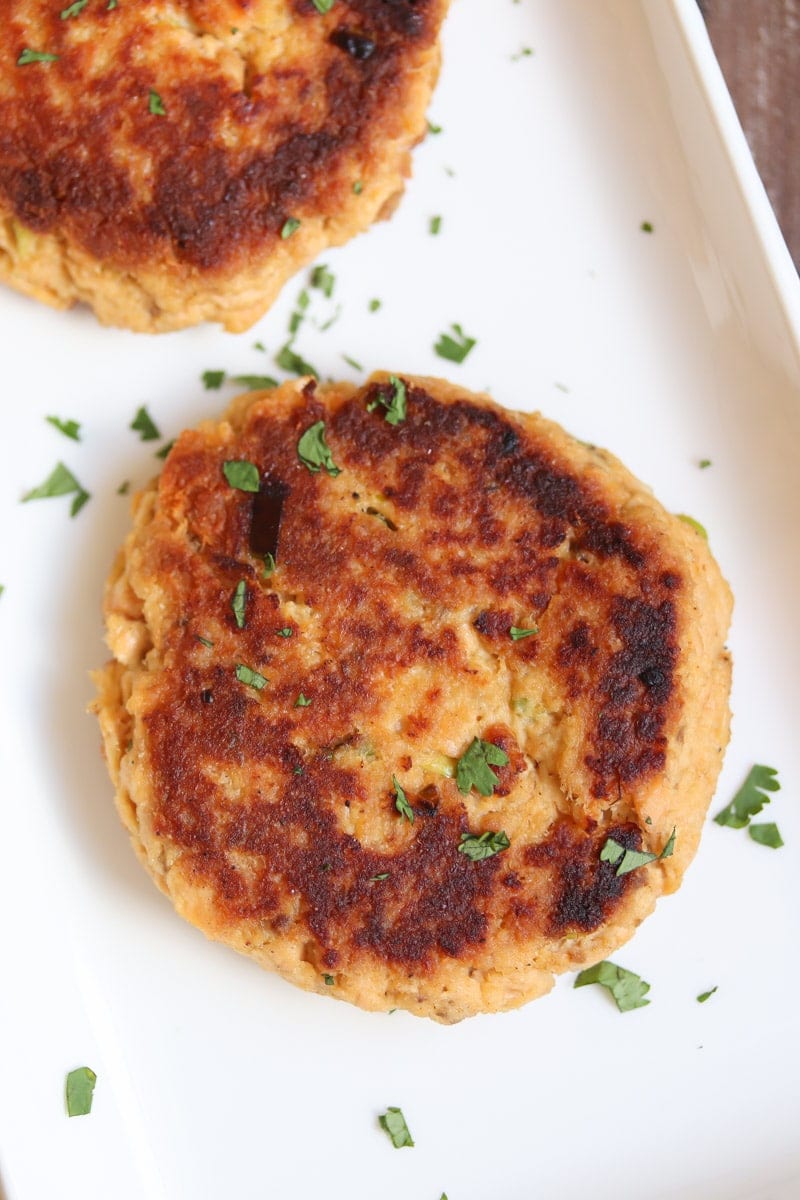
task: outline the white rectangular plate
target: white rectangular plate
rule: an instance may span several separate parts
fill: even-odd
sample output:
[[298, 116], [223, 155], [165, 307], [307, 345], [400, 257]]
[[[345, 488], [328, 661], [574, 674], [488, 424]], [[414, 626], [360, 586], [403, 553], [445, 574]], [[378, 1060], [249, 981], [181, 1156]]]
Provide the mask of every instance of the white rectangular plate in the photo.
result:
[[[208, 327], [157, 338], [101, 329], [87, 312], [55, 313], [4, 290], [0, 296], [4, 406], [0, 459], [2, 702], [4, 979], [0, 1007], [4, 1083], [0, 1091], [0, 1172], [9, 1200], [195, 1200], [202, 1197], [394, 1200], [660, 1197], [687, 1200], [796, 1197], [800, 1192], [800, 1042], [797, 1017], [800, 820], [797, 798], [800, 393], [797, 283], [750, 162], [692, 0], [458, 0], [445, 29], [445, 65], [430, 115], [444, 129], [418, 148], [409, 192], [393, 220], [329, 256], [342, 317], [324, 334], [305, 325], [297, 346], [326, 376], [355, 376], [343, 353], [371, 368], [442, 374], [519, 409], [541, 409], [583, 439], [608, 446], [672, 509], [700, 519], [735, 593], [733, 737], [712, 813], [726, 803], [754, 761], [778, 767], [783, 788], [770, 805], [787, 845], [777, 852], [711, 823], [680, 894], [665, 901], [616, 959], [651, 982], [650, 1006], [621, 1016], [604, 992], [562, 979], [550, 996], [520, 1011], [445, 1028], [401, 1014], [373, 1015], [296, 990], [183, 925], [137, 864], [115, 815], [94, 721], [84, 713], [92, 692], [87, 672], [105, 659], [99, 611], [103, 580], [129, 520], [119, 484], [143, 485], [159, 464], [127, 426], [144, 403], [167, 438], [219, 410], [231, 395], [202, 390], [201, 371], [274, 372], [270, 356], [281, 344], [302, 276], [254, 331], [234, 337]], [[18, 504], [61, 457], [93, 495], [73, 521], [66, 500]], [[92, 1116], [67, 1121], [61, 1096], [65, 1072], [86, 1062], [99, 1076]], [[463, 366], [442, 363], [431, 346], [453, 321], [479, 340]], [[388, 1104], [402, 1105], [417, 1145], [395, 1152], [375, 1120]], [[82, 443], [66, 442], [45, 420], [47, 413], [82, 421]]]

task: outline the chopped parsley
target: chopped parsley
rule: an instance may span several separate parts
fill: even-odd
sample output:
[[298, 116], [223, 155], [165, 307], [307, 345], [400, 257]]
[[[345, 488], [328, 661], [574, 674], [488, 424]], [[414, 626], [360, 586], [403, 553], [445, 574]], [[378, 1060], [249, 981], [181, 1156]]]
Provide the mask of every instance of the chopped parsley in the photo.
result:
[[476, 737], [458, 761], [456, 769], [456, 782], [460, 793], [467, 794], [473, 786], [482, 796], [491, 796], [498, 782], [498, 776], [489, 768], [493, 766], [506, 766], [509, 762], [508, 755], [499, 747], [490, 742], [484, 741]]
[[311, 286], [321, 291], [326, 298], [331, 299], [335, 284], [335, 277], [328, 269], [326, 265], [322, 264], [315, 267], [311, 274]]
[[235, 669], [235, 675], [237, 680], [259, 691], [263, 689], [269, 682], [267, 678], [257, 671], [246, 665], [241, 663], [237, 663]]
[[310, 302], [310, 298], [307, 291], [303, 289], [298, 296], [297, 301], [298, 309], [291, 314], [289, 324], [289, 332], [292, 336], [296, 334], [305, 318], [305, 314]]
[[55, 416], [47, 416], [46, 420], [60, 432], [65, 436], [75, 441], [80, 441], [80, 423], [72, 419], [63, 420]]
[[429, 224], [429, 230], [430, 234], [435, 236], [439, 234], [441, 229], [442, 218], [439, 214], [431, 218]]
[[247, 587], [246, 582], [243, 578], [237, 584], [231, 600], [231, 606], [237, 627], [241, 629], [245, 627], [247, 595]]
[[399, 814], [413, 824], [415, 816], [414, 811], [408, 801], [404, 790], [394, 774], [392, 777], [392, 784], [395, 791], [395, 807]]
[[701, 459], [698, 464], [700, 469], [705, 469], [709, 468], [712, 464], [712, 460], [708, 459]]
[[260, 485], [259, 474], [257, 467], [247, 460], [228, 460], [223, 463], [223, 472], [227, 481], [231, 487], [247, 492], [258, 493]]
[[359, 195], [363, 192], [363, 182], [360, 180], [358, 180], [353, 183], [352, 189], [354, 194]]
[[331, 477], [336, 477], [342, 470], [334, 464], [331, 453], [325, 439], [325, 426], [324, 421], [318, 421], [308, 428], [299, 440], [297, 446], [297, 451], [300, 461], [313, 473], [318, 473], [323, 466]]
[[332, 974], [324, 973], [323, 976], [323, 980], [326, 986], [333, 986], [335, 983], [335, 978]]
[[718, 989], [718, 985], [707, 991], [703, 992], [696, 997], [697, 1003], [705, 1003]]
[[155, 452], [155, 457], [165, 461], [172, 449], [175, 444], [175, 438], [165, 443], [159, 450]]
[[148, 110], [151, 115], [166, 116], [166, 111], [163, 102], [159, 94], [154, 90], [150, 88], [148, 99]]
[[382, 302], [379, 298], [374, 298], [369, 301], [368, 307], [369, 313], [375, 313], [381, 308]]
[[210, 649], [214, 647], [214, 642], [206, 637], [202, 635], [195, 635], [197, 641], [201, 643], [205, 647]]
[[775, 823], [757, 823], [749, 825], [748, 830], [750, 837], [759, 844], [775, 849], [780, 848], [785, 844]]
[[376, 882], [383, 881], [389, 878], [389, 872], [382, 872], [371, 877], [369, 882]]
[[231, 377], [231, 381], [244, 387], [252, 391], [273, 389], [278, 386], [278, 381], [271, 376], [246, 374]]
[[714, 822], [720, 825], [738, 829], [746, 827], [750, 822], [751, 818], [759, 814], [770, 801], [770, 796], [766, 793], [780, 791], [780, 784], [777, 779], [777, 769], [757, 764], [752, 767], [743, 783], [729, 804], [714, 817]]
[[275, 635], [285, 638], [289, 638], [293, 636], [294, 631], [292, 627], [284, 627], [277, 630]]
[[694, 518], [686, 514], [677, 514], [679, 519], [691, 527], [701, 536], [707, 541], [708, 539], [708, 533], [704, 526]]
[[600, 853], [600, 861], [617, 865], [616, 876], [622, 876], [649, 863], [669, 857], [673, 854], [676, 837], [676, 830], [674, 827], [667, 842], [659, 854], [629, 849], [623, 846], [611, 837], [607, 839]]
[[300, 226], [301, 222], [300, 219], [294, 217], [290, 217], [285, 220], [280, 233], [281, 239], [286, 240], [292, 236]]
[[223, 370], [207, 370], [202, 373], [201, 379], [206, 390], [216, 390], [220, 389], [226, 378], [226, 372]]
[[267, 552], [264, 556], [263, 563], [263, 578], [269, 578], [274, 573], [277, 568], [277, 564], [274, 556], [271, 552]]
[[442, 126], [434, 123], [429, 120], [426, 121], [427, 127], [429, 133], [433, 135], [437, 135], [442, 133]]
[[51, 498], [75, 493], [70, 509], [70, 515], [74, 518], [90, 498], [90, 493], [84, 489], [73, 474], [62, 462], [59, 462], [45, 481], [22, 496], [22, 503], [37, 499]]
[[384, 398], [383, 392], [379, 392], [376, 400], [369, 406], [370, 410], [380, 403], [385, 409], [385, 421], [391, 425], [395, 426], [406, 419], [407, 413], [407, 390], [405, 384], [396, 376], [390, 374], [389, 381], [392, 388], [392, 394], [388, 401]]
[[32, 50], [29, 48], [24, 48], [17, 60], [16, 66], [23, 66], [38, 63], [47, 63], [57, 61], [60, 55]]
[[534, 52], [532, 48], [524, 45], [519, 52], [511, 56], [511, 61], [515, 62], [519, 61], [523, 58], [532, 56]]
[[157, 440], [161, 437], [161, 433], [149, 415], [145, 406], [141, 406], [138, 410], [134, 418], [129, 427], [132, 430], [140, 434], [140, 440], [144, 442]]
[[317, 12], [323, 15], [330, 11], [334, 4], [334, 0], [312, 0]]
[[81, 13], [88, 3], [88, 0], [75, 0], [75, 2], [60, 12], [60, 16], [61, 20], [66, 20], [75, 17]]
[[294, 707], [306, 707], [311, 705], [312, 701], [308, 698], [301, 692], [298, 696], [294, 703]]
[[510, 842], [504, 831], [485, 831], [482, 835], [475, 835], [462, 832], [458, 852], [463, 854], [475, 863], [494, 856], [504, 850], [509, 848]]
[[286, 371], [301, 376], [310, 375], [318, 379], [319, 375], [315, 368], [292, 349], [291, 343], [286, 343], [279, 351], [275, 358], [277, 365]]
[[650, 221], [646, 220], [641, 222], [640, 229], [641, 231], [647, 233], [651, 233], [655, 230], [653, 225]]
[[364, 371], [363, 365], [353, 358], [343, 353], [342, 357], [344, 361], [356, 371]]
[[66, 1109], [69, 1117], [88, 1115], [91, 1111], [96, 1078], [96, 1074], [91, 1068], [84, 1066], [69, 1072], [66, 1077], [65, 1090]]
[[121, 483], [117, 489], [117, 495], [123, 496], [127, 495], [130, 489], [130, 480], [126, 480]]
[[438, 341], [434, 346], [434, 351], [439, 357], [458, 364], [462, 364], [476, 343], [476, 339], [472, 338], [465, 334], [460, 324], [452, 323], [451, 328], [455, 336], [445, 333], [441, 334]]
[[390, 1138], [395, 1148], [414, 1147], [414, 1142], [402, 1112], [400, 1108], [390, 1106], [385, 1113], [379, 1116], [379, 1123]]
[[512, 625], [509, 630], [509, 635], [514, 642], [539, 633], [538, 626], [533, 626], [530, 628], [521, 628]]
[[593, 984], [599, 984], [609, 990], [620, 1012], [625, 1012], [648, 1005], [650, 1001], [644, 998], [651, 986], [634, 973], [605, 960], [580, 972], [575, 980], [574, 987], [577, 988]]

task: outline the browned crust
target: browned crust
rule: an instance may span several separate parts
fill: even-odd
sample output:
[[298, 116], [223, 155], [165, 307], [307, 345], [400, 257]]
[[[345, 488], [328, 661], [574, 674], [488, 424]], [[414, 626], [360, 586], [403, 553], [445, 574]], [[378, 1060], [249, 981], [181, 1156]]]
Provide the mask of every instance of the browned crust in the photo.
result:
[[[423, 134], [423, 102], [436, 75], [436, 40], [447, 0], [340, 0], [322, 17], [309, 0], [218, 0], [121, 4], [109, 13], [106, 3], [94, 0], [73, 19], [61, 20], [59, 5], [13, 0], [0, 27], [0, 213], [46, 240], [56, 238], [76, 275], [91, 259], [122, 278], [127, 273], [148, 289], [151, 270], [169, 279], [190, 303], [202, 278], [221, 289], [241, 275], [252, 288], [255, 268], [277, 257], [287, 275], [326, 243], [343, 239], [373, 220], [402, 184], [409, 146]], [[17, 66], [19, 55], [27, 46], [59, 55], [58, 61]], [[280, 233], [290, 216], [307, 226], [289, 247]], [[10, 272], [12, 283], [36, 274], [23, 254]], [[164, 115], [149, 111], [153, 92], [161, 99]], [[14, 255], [15, 238], [9, 235], [5, 251]]]
[[[127, 574], [144, 607], [153, 647], [134, 682], [135, 756], [146, 765], [147, 835], [179, 866], [180, 888], [199, 889], [212, 898], [204, 922], [227, 941], [246, 925], [248, 945], [291, 935], [317, 971], [409, 970], [432, 985], [446, 961], [466, 967], [521, 956], [531, 970], [558, 969], [596, 954], [599, 936], [623, 941], [663, 888], [673, 888], [693, 853], [711, 784], [692, 778], [696, 768], [713, 778], [727, 733], [727, 592], [696, 534], [665, 514], [608, 456], [569, 441], [556, 427], [429, 381], [407, 379], [409, 419], [394, 428], [371, 403], [388, 387], [382, 378], [364, 387], [288, 385], [261, 402], [242, 401], [229, 424], [182, 434], [165, 465], [154, 506], [127, 549]], [[255, 463], [264, 487], [284, 489], [276, 548], [278, 571], [266, 581], [251, 542], [254, 496], [228, 487], [221, 467], [231, 457]], [[432, 743], [457, 758], [476, 735], [507, 752], [493, 798], [466, 796], [427, 764]], [[608, 835], [626, 847], [661, 850], [673, 824], [681, 824], [677, 854], [666, 863], [620, 877], [598, 857]], [[681, 768], [686, 724], [701, 701], [693, 672], [712, 681], [713, 743], [690, 747], [691, 766]], [[311, 473], [297, 459], [297, 439], [316, 420], [323, 420], [339, 477]], [[512, 829], [511, 849], [473, 864], [457, 850], [462, 833]], [[518, 686], [530, 692], [547, 712], [531, 731], [520, 724], [509, 701]], [[271, 681], [262, 692], [244, 687], [233, 675], [236, 661], [255, 667]], [[405, 781], [416, 822], [401, 821], [394, 807], [393, 774]], [[229, 602], [238, 580], [246, 580], [246, 626], [238, 630]], [[698, 619], [695, 605], [715, 588], [717, 611]], [[696, 650], [690, 622], [709, 623], [707, 644]], [[538, 626], [538, 635], [515, 642], [509, 637], [509, 626]], [[367, 743], [377, 747], [378, 767], [363, 756]], [[118, 595], [112, 588], [109, 614], [120, 614]], [[313, 704], [294, 707], [300, 692]], [[670, 795], [684, 781], [687, 795]]]

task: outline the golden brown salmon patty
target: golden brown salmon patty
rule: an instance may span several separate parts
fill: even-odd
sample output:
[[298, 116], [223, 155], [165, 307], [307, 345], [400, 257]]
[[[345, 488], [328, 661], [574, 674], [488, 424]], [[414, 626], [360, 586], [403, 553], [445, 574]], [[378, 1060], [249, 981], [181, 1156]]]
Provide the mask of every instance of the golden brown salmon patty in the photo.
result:
[[0, 23], [0, 278], [57, 308], [82, 300], [93, 306], [101, 322], [146, 331], [170, 330], [213, 319], [233, 331], [245, 329], [264, 313], [288, 277], [327, 246], [341, 244], [393, 208], [410, 168], [409, 150], [425, 131], [425, 111], [439, 67], [438, 33], [449, 0], [162, 0], [112, 5], [103, 0], [64, 5], [47, 0], [9, 0]]
[[[555, 973], [602, 959], [628, 938], [661, 894], [675, 889], [695, 852], [728, 737], [729, 658], [724, 647], [731, 606], [730, 593], [699, 532], [664, 510], [618, 461], [536, 415], [513, 413], [440, 380], [379, 375], [362, 387], [301, 381], [238, 398], [224, 421], [181, 434], [158, 481], [135, 499], [135, 523], [109, 579], [105, 607], [112, 660], [98, 676], [98, 710], [121, 815], [145, 864], [182, 916], [301, 986], [373, 1009], [400, 1007], [447, 1022], [480, 1012], [512, 1008], [549, 990]], [[674, 847], [672, 855], [631, 870], [630, 851], [657, 854]]]

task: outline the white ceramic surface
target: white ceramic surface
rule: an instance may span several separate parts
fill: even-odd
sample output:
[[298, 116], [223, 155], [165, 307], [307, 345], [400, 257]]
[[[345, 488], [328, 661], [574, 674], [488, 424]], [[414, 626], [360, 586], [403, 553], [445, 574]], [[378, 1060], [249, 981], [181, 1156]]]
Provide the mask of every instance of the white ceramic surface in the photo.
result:
[[[692, 0], [457, 0], [446, 28], [444, 69], [430, 115], [444, 130], [418, 147], [408, 195], [393, 220], [327, 257], [342, 315], [327, 333], [304, 327], [297, 346], [326, 375], [356, 376], [342, 353], [370, 368], [446, 374], [513, 407], [539, 408], [582, 438], [610, 446], [673, 509], [700, 518], [735, 592], [733, 736], [712, 813], [728, 800], [753, 761], [777, 766], [783, 786], [766, 818], [778, 821], [787, 846], [775, 852], [711, 823], [686, 881], [615, 958], [651, 982], [651, 1006], [621, 1016], [601, 989], [572, 990], [572, 977], [525, 1010], [445, 1028], [401, 1014], [373, 1015], [291, 988], [181, 923], [138, 866], [116, 817], [94, 722], [83, 711], [93, 692], [86, 673], [105, 658], [99, 612], [103, 579], [128, 520], [120, 482], [144, 483], [157, 462], [127, 425], [143, 402], [167, 437], [220, 409], [230, 394], [202, 390], [202, 370], [275, 371], [253, 342], [280, 347], [301, 277], [253, 332], [235, 337], [207, 328], [152, 339], [99, 328], [87, 312], [53, 313], [7, 291], [0, 292], [4, 416], [0, 441], [0, 596], [3, 982], [0, 992], [0, 1176], [9, 1200], [202, 1200], [213, 1197], [355, 1200], [527, 1200], [534, 1197], [670, 1200], [790, 1200], [800, 1195], [800, 1042], [797, 1012], [800, 851], [797, 640], [800, 378], [798, 285], [745, 147]], [[62, 457], [93, 495], [74, 521], [64, 499], [18, 504]], [[86, 1062], [99, 1074], [92, 1115], [67, 1121], [61, 1100], [65, 1071]], [[448, 366], [432, 353], [433, 340], [454, 320], [479, 342], [463, 366]], [[395, 1152], [375, 1121], [387, 1104], [402, 1105], [417, 1145]], [[83, 422], [83, 442], [69, 443], [43, 420], [51, 413]], [[443, 215], [439, 237], [427, 233], [432, 215]], [[715, 984], [719, 991], [703, 1006], [694, 997]]]

